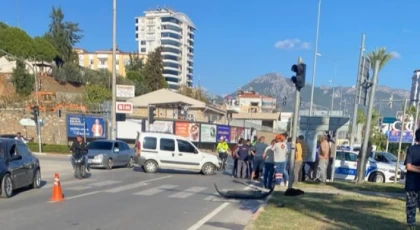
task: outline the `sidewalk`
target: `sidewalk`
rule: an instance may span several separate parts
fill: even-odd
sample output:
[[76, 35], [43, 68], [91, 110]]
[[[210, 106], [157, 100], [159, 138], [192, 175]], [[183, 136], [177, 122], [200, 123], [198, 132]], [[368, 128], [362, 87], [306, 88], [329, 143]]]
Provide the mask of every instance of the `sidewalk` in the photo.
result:
[[71, 156], [71, 153], [47, 153], [41, 152], [43, 153], [35, 152], [31, 152], [35, 155], [42, 156], [56, 156], [67, 157]]

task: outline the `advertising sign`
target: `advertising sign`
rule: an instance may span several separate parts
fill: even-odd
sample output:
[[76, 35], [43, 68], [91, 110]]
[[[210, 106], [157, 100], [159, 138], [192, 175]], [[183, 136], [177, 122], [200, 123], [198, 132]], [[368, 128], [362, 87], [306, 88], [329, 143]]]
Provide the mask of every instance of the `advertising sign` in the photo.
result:
[[217, 125], [217, 129], [216, 136], [217, 140], [219, 140], [223, 137], [226, 141], [227, 142], [231, 141], [230, 140], [230, 126], [222, 125]]
[[121, 98], [131, 98], [135, 97], [135, 86], [131, 85], [116, 85], [116, 97]]
[[[154, 121], [154, 123], [150, 125], [150, 130], [148, 130], [146, 131], [155, 132], [168, 133], [172, 134], [174, 133], [173, 126], [173, 121]], [[146, 124], [148, 124], [148, 121], [146, 121]], [[148, 127], [148, 125], [145, 126]]]
[[175, 134], [180, 136], [184, 137], [193, 142], [198, 142], [199, 140], [200, 128], [200, 124], [196, 123], [182, 122], [175, 122]]
[[130, 102], [116, 102], [116, 113], [131, 114], [133, 113], [133, 104]]
[[238, 141], [240, 138], [244, 138], [245, 133], [245, 129], [241, 127], [230, 127], [230, 143], [238, 143]]
[[216, 139], [216, 129], [217, 129], [216, 125], [205, 124], [201, 124], [200, 131], [200, 137], [201, 135], [200, 142], [216, 143], [214, 142], [218, 141]]
[[[102, 117], [88, 116], [84, 116], [80, 114], [69, 114], [68, 113], [66, 122], [67, 124], [67, 136], [71, 138], [73, 138], [77, 136], [78, 135], [82, 135], [82, 137], [85, 133], [87, 138], [105, 138], [106, 132], [106, 128], [104, 120]], [[83, 121], [83, 116], [85, 121], [84, 123]], [[85, 125], [85, 130], [84, 128]]]
[[246, 128], [244, 131], [244, 139], [246, 140], [247, 139], [251, 139], [251, 128]]
[[142, 120], [138, 119], [127, 119], [124, 121], [118, 121], [117, 124], [117, 138], [120, 139], [135, 140], [137, 136], [137, 132], [141, 132], [142, 130]]
[[[404, 115], [402, 111], [398, 111], [396, 115], [396, 119], [394, 122], [389, 124], [383, 123], [381, 128], [384, 135], [388, 137], [388, 141], [391, 143], [398, 143], [400, 139], [401, 129], [403, 133], [402, 143], [412, 143], [413, 135], [413, 134], [412, 130], [415, 122], [413, 117], [407, 114]], [[404, 118], [404, 126], [402, 126], [402, 121]]]

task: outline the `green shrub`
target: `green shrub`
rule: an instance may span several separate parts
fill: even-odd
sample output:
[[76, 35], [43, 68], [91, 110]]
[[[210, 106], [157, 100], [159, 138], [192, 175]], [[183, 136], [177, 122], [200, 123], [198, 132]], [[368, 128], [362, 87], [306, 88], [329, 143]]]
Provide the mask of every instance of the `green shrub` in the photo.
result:
[[[55, 153], [70, 154], [70, 151], [68, 146], [66, 145], [48, 144], [42, 144], [42, 152], [49, 153]], [[33, 152], [39, 152], [38, 145], [38, 143], [28, 143], [27, 145], [29, 149]]]

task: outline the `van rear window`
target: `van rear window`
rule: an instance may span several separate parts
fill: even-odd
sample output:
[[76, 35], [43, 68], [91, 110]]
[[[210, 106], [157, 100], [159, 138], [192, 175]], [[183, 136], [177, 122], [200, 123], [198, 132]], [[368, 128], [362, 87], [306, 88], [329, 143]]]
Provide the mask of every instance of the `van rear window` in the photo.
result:
[[157, 138], [153, 137], [146, 137], [143, 139], [142, 148], [145, 149], [156, 150], [157, 146]]

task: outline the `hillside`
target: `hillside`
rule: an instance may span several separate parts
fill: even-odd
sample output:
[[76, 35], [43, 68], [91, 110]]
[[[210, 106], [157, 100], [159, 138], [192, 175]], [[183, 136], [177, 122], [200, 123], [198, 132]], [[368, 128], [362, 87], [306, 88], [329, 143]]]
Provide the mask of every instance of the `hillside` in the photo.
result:
[[[295, 89], [289, 77], [288, 79], [277, 73], [269, 73], [256, 78], [240, 89], [247, 90], [251, 87], [257, 92], [263, 95], [272, 96], [276, 98], [282, 111], [292, 111], [294, 104], [293, 102]], [[334, 110], [340, 110], [340, 102], [341, 100], [342, 108], [346, 114], [352, 113], [354, 104], [355, 89], [351, 87], [347, 87], [335, 86], [334, 106]], [[332, 88], [328, 86], [322, 86], [320, 87], [315, 87], [314, 94], [314, 104], [318, 105], [317, 109], [324, 110], [331, 107], [331, 100]], [[389, 100], [392, 93], [395, 100], [409, 97], [409, 91], [400, 89], [395, 89], [384, 86], [377, 86], [375, 98], [375, 101]], [[379, 104], [381, 104], [380, 108], [381, 112], [384, 116], [394, 116], [398, 110], [402, 110], [402, 102], [395, 102], [392, 109], [389, 108], [388, 103], [384, 102], [380, 103], [375, 103], [375, 109], [379, 110]], [[309, 109], [311, 87], [308, 83], [301, 91], [301, 98], [302, 102], [301, 109]], [[281, 105], [285, 97], [287, 101], [285, 106]]]

